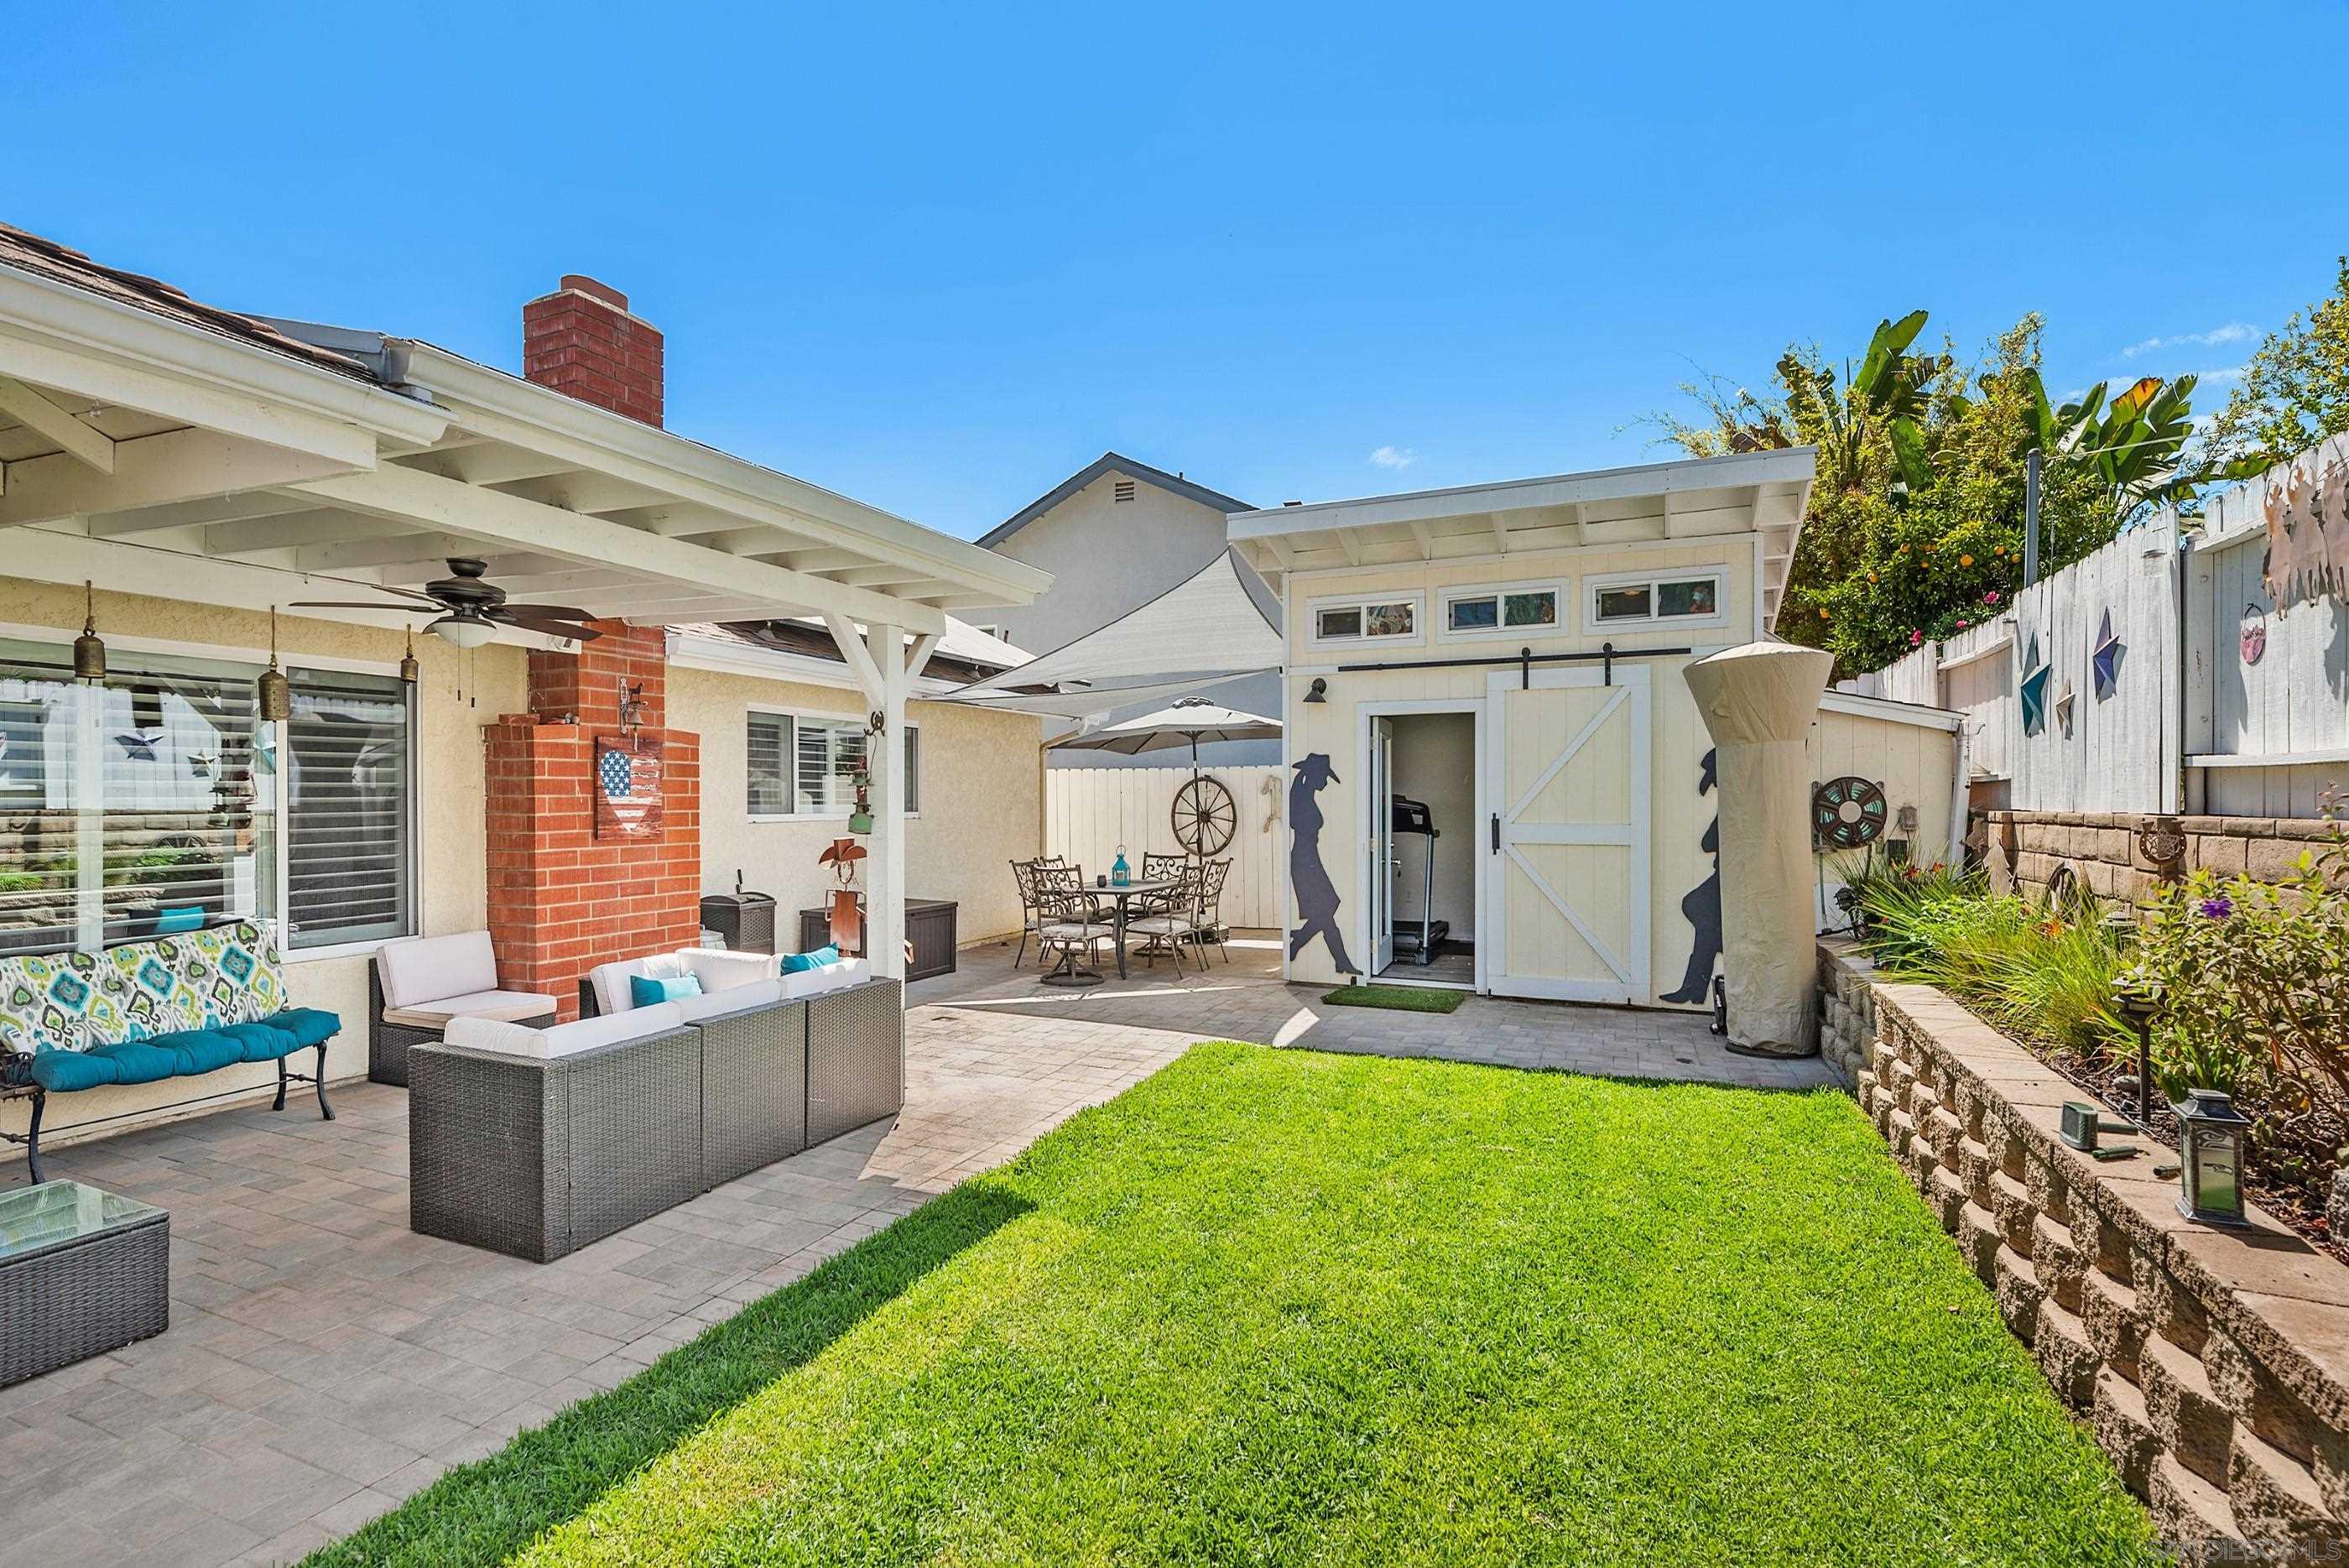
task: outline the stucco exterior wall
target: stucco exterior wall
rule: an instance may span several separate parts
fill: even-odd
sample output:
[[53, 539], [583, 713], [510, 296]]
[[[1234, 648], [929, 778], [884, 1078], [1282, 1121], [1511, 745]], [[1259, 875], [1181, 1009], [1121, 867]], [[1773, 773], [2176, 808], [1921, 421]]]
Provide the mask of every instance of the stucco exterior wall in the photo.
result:
[[[487, 916], [481, 730], [501, 715], [526, 706], [525, 655], [519, 647], [493, 646], [467, 653], [431, 637], [419, 637], [414, 649], [422, 669], [418, 689], [418, 901], [421, 932], [435, 935], [483, 928]], [[101, 590], [97, 596], [97, 625], [113, 649], [186, 645], [185, 650], [258, 663], [265, 660], [270, 632], [266, 615]], [[329, 1079], [364, 1077], [367, 1062], [367, 952], [313, 958], [289, 953], [288, 986], [296, 1003], [336, 1012], [344, 1027], [328, 1050]], [[170, 1102], [250, 1085], [274, 1093], [274, 1067], [241, 1065], [198, 1079], [95, 1090], [57, 1098], [45, 1120], [44, 1145], [70, 1142], [75, 1123], [169, 1106]], [[283, 615], [278, 625], [281, 662], [298, 663], [305, 655], [363, 662], [385, 674], [395, 674], [403, 646], [399, 631]], [[67, 643], [80, 629], [83, 609], [79, 589], [0, 576], [0, 628], [52, 628]], [[0, 1106], [0, 1127], [21, 1133], [29, 1107], [20, 1100]], [[295, 1097], [285, 1115], [316, 1115], [315, 1104]], [[146, 1119], [136, 1115], [104, 1130], [118, 1132]], [[154, 1120], [184, 1114], [158, 1109]]]
[[1133, 480], [1134, 500], [1122, 504], [1114, 499], [1115, 483], [1123, 476], [1111, 470], [996, 546], [998, 553], [1054, 573], [1053, 585], [1031, 606], [985, 612], [978, 617], [1002, 626], [1009, 641], [1034, 653], [1047, 652], [1115, 619], [1196, 574], [1226, 546], [1226, 519], [1220, 512], [1170, 493], [1145, 480]]
[[[1021, 917], [1008, 862], [1040, 853], [1041, 806], [1040, 723], [1036, 717], [916, 701], [907, 706], [907, 722], [919, 730], [920, 810], [906, 825], [908, 897], [957, 901], [960, 939], [968, 942], [1018, 931]], [[667, 677], [668, 722], [701, 736], [702, 782], [701, 838], [704, 891], [731, 892], [739, 868], [748, 888], [775, 895], [781, 902], [779, 946], [792, 945], [797, 910], [818, 906], [833, 883], [815, 858], [825, 845], [847, 832], [844, 817], [753, 820], [747, 811], [748, 715], [754, 708], [856, 719], [867, 711], [860, 693], [847, 689], [671, 666]]]
[[[1694, 655], [1643, 659], [1651, 684], [1648, 1006], [1681, 984], [1695, 939], [1682, 899], [1713, 874], [1713, 857], [1700, 844], [1714, 815], [1714, 796], [1697, 793], [1708, 734], [1681, 671], [1695, 656], [1753, 639], [1758, 625], [1754, 596], [1754, 561], [1750, 535], [1733, 535], [1682, 542], [1538, 552], [1457, 564], [1381, 566], [1292, 579], [1288, 587], [1288, 670], [1285, 701], [1289, 763], [1327, 753], [1340, 781], [1319, 792], [1321, 861], [1337, 888], [1350, 952], [1359, 965], [1370, 962], [1361, 881], [1367, 864], [1367, 826], [1360, 812], [1363, 703], [1441, 700], [1482, 703], [1497, 666], [1335, 673], [1338, 664], [1507, 656], [1524, 646], [1537, 653], [1589, 652], [1610, 641], [1619, 649], [1693, 647]], [[1703, 624], [1591, 627], [1587, 611], [1588, 578], [1647, 571], [1693, 572], [1711, 566], [1723, 571], [1722, 615]], [[1562, 634], [1446, 642], [1438, 636], [1441, 591], [1448, 587], [1561, 583], [1569, 610]], [[1335, 648], [1312, 641], [1312, 600], [1389, 592], [1422, 595], [1420, 639]], [[1342, 980], [1324, 944], [1316, 940], [1291, 961], [1290, 977], [1302, 983], [1336, 983]], [[1324, 702], [1303, 701], [1316, 674], [1330, 681]], [[1485, 859], [1482, 826], [1462, 836]], [[1489, 920], [1474, 922], [1480, 940], [1490, 940]], [[1299, 919], [1292, 897], [1287, 922]]]

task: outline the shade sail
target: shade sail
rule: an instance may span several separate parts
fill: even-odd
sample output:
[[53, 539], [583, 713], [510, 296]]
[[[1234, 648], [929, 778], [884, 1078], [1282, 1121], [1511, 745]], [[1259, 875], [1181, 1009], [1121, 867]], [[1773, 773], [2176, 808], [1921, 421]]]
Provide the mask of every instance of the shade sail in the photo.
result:
[[1164, 702], [1209, 683], [1278, 669], [1284, 659], [1278, 610], [1259, 579], [1227, 548], [1189, 579], [1115, 620], [1018, 668], [947, 693], [945, 700], [1077, 719], [1095, 718], [1154, 701]]

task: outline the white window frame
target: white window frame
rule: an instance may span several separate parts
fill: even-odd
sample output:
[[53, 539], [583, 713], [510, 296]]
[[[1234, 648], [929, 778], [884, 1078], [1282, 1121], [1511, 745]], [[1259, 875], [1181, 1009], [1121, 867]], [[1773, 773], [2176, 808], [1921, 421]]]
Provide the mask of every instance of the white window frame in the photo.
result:
[[[849, 819], [850, 811], [761, 813], [748, 813], [749, 726], [751, 714], [789, 718], [792, 725], [792, 744], [788, 759], [791, 771], [789, 785], [794, 802], [797, 797], [797, 748], [800, 724], [809, 722], [852, 725], [863, 729], [867, 722], [864, 715], [766, 702], [752, 702], [745, 704], [741, 732], [745, 742], [744, 769], [740, 796], [746, 808], [746, 820], [753, 825], [786, 825], [797, 823], [843, 823]], [[913, 743], [916, 769], [923, 765], [922, 748], [917, 738]], [[917, 736], [921, 726], [909, 721], [903, 727], [905, 734]], [[919, 810], [905, 813], [907, 821], [921, 820]], [[917, 776], [915, 782], [917, 793], [921, 784]]]
[[[1716, 565], [1682, 570], [1650, 570], [1584, 577], [1583, 602], [1586, 631], [1593, 635], [1604, 629], [1630, 628], [1715, 628], [1728, 625], [1731, 614], [1726, 568]], [[1709, 579], [1713, 585], [1717, 610], [1710, 616], [1669, 616], [1660, 613], [1661, 589], [1664, 584], [1691, 582]], [[1600, 617], [1598, 601], [1602, 591], [1644, 587], [1650, 589], [1650, 610], [1645, 617]]]
[[[289, 803], [286, 722], [274, 722], [276, 753], [281, 763], [274, 774], [274, 820], [280, 837], [276, 857], [274, 911], [265, 921], [274, 929], [285, 964], [292, 966], [355, 956], [370, 956], [387, 942], [420, 935], [429, 929], [429, 867], [422, 853], [423, 804], [429, 797], [429, 749], [426, 742], [423, 709], [419, 688], [410, 692], [410, 803], [408, 848], [413, 877], [410, 931], [405, 935], [296, 950], [291, 943], [290, 858], [285, 844]], [[109, 634], [106, 638], [109, 648], [128, 653], [185, 657], [254, 666], [256, 677], [272, 657], [264, 648]], [[398, 675], [398, 662], [279, 651], [282, 665], [391, 677]], [[72, 628], [29, 623], [0, 622], [0, 639], [49, 643], [70, 649]]]
[[[1461, 585], [1441, 589], [1435, 632], [1440, 642], [1475, 641], [1498, 638], [1536, 636], [1549, 637], [1571, 635], [1571, 605], [1566, 578], [1496, 584]], [[1497, 622], [1506, 610], [1500, 602], [1512, 594], [1546, 593], [1554, 595], [1557, 618], [1552, 625], [1540, 627], [1510, 627], [1497, 624], [1490, 628], [1453, 629], [1450, 621], [1450, 607], [1456, 600], [1495, 598]]]
[[[1423, 646], [1426, 639], [1426, 608], [1424, 593], [1416, 589], [1408, 591], [1356, 593], [1312, 598], [1308, 603], [1308, 645], [1319, 649], [1345, 649], [1370, 646]], [[1366, 610], [1369, 607], [1404, 604], [1410, 606], [1413, 630], [1409, 632], [1324, 639], [1320, 634], [1320, 616], [1327, 610], [1353, 608]]]

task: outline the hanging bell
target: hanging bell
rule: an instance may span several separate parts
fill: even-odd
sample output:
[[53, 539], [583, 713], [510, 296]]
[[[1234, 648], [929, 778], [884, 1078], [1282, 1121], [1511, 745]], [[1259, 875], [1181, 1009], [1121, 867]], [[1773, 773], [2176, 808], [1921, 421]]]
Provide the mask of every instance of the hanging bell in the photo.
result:
[[258, 717], [264, 722], [284, 722], [292, 717], [290, 681], [278, 667], [276, 639], [276, 612], [274, 606], [271, 612], [271, 650], [269, 666], [257, 681]]
[[418, 682], [420, 673], [420, 666], [413, 652], [412, 627], [406, 633], [406, 644], [405, 652], [398, 667], [399, 679], [404, 682], [413, 686]]
[[105, 645], [94, 629], [94, 586], [86, 580], [86, 620], [81, 635], [76, 639], [73, 649], [74, 674], [78, 680], [92, 684], [102, 682], [107, 673]]

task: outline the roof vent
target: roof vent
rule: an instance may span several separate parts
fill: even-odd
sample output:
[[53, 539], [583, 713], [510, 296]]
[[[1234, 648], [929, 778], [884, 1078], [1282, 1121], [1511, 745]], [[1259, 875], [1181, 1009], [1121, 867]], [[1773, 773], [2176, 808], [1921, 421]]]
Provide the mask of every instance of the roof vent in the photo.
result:
[[1136, 481], [1123, 479], [1113, 482], [1113, 503], [1131, 503], [1136, 498]]
[[1286, 500], [1281, 504], [1286, 507], [1293, 507], [1299, 506], [1303, 504], [1299, 500]]

